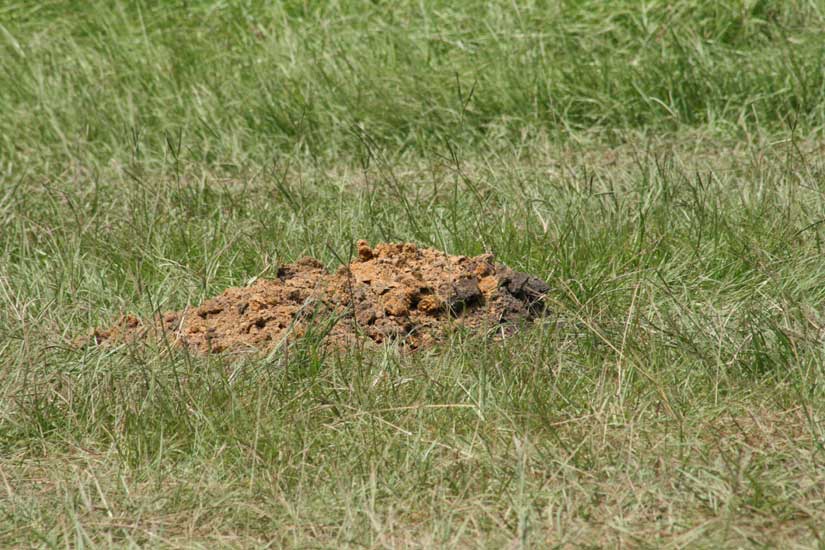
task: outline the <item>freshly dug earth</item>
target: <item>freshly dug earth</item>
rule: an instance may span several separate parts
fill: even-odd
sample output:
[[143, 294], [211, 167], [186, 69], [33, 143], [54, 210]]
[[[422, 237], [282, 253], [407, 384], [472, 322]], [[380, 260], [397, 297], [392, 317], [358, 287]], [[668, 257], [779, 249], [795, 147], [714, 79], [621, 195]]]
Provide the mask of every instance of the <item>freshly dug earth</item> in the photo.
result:
[[457, 326], [493, 333], [512, 332], [519, 321], [531, 321], [545, 313], [544, 298], [550, 287], [542, 280], [495, 263], [491, 254], [475, 257], [451, 256], [433, 249], [419, 248], [412, 244], [379, 244], [372, 249], [366, 241], [358, 241], [358, 259], [330, 275], [317, 260], [306, 258], [281, 267], [274, 280], [259, 280], [247, 288], [231, 288], [197, 307], [165, 313], [157, 324], [148, 324], [133, 316], [125, 316], [107, 330], [96, 330], [93, 337], [96, 343], [131, 341], [148, 337], [160, 337], [159, 328], [176, 344], [201, 353], [249, 350], [266, 351], [299, 338], [313, 335], [323, 341], [324, 345], [341, 348], [362, 342], [368, 345], [392, 341], [412, 350], [432, 345]]

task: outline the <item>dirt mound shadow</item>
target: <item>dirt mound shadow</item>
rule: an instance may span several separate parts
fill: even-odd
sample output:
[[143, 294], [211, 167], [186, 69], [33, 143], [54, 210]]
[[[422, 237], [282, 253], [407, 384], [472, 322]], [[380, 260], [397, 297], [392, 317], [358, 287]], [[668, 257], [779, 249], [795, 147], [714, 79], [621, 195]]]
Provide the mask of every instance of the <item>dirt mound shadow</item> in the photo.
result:
[[305, 258], [279, 268], [276, 279], [260, 280], [245, 288], [231, 288], [198, 306], [163, 314], [157, 323], [145, 322], [133, 316], [124, 316], [110, 328], [94, 330], [94, 343], [103, 344], [166, 336], [169, 341], [198, 353], [251, 350], [267, 351], [312, 333], [323, 339], [323, 344], [342, 349], [360, 342], [370, 345], [391, 341], [411, 350], [432, 345], [457, 326], [495, 333], [515, 331], [518, 321], [529, 321], [546, 314], [544, 298], [550, 287], [542, 280], [495, 263], [491, 254], [474, 257], [454, 256], [412, 244], [379, 244], [373, 248], [365, 241], [358, 241], [358, 259], [330, 274], [316, 259]]

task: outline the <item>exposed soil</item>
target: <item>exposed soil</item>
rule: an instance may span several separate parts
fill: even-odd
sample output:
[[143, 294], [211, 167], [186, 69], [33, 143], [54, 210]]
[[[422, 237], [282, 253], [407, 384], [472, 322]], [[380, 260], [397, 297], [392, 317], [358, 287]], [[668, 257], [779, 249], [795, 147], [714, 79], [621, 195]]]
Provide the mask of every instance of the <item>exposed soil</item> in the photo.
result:
[[246, 288], [230, 288], [199, 306], [163, 314], [158, 323], [147, 323], [133, 316], [124, 316], [109, 329], [94, 331], [93, 340], [99, 344], [160, 337], [160, 328], [170, 341], [200, 353], [249, 350], [266, 351], [304, 336], [316, 335], [325, 345], [342, 348], [361, 342], [369, 345], [392, 341], [412, 350], [434, 344], [457, 326], [493, 333], [513, 332], [519, 321], [530, 321], [545, 313], [544, 298], [550, 287], [542, 280], [495, 263], [491, 254], [474, 257], [451, 256], [433, 249], [419, 248], [412, 244], [379, 244], [372, 249], [366, 241], [358, 241], [358, 259], [330, 274], [317, 260], [306, 258], [279, 268], [276, 280], [259, 280]]

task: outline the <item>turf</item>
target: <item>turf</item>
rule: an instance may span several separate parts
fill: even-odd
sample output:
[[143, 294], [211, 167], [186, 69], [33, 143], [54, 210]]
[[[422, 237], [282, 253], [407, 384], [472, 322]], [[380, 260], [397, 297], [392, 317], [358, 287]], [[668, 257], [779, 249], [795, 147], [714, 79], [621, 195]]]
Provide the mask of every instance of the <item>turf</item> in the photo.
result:
[[[825, 5], [820, 1], [402, 2], [253, 3], [12, 2], [0, 6], [0, 546], [294, 547], [818, 546], [825, 526], [825, 395], [825, 167], [821, 129], [825, 123]], [[198, 302], [226, 287], [273, 275], [278, 264], [311, 254], [333, 267], [349, 256], [355, 239], [410, 241], [466, 255], [491, 251], [501, 262], [548, 280], [553, 316], [503, 343], [457, 332], [448, 345], [420, 354], [325, 353], [312, 338], [264, 358], [196, 357], [158, 343], [105, 349], [75, 347], [77, 338], [129, 311], [144, 316]]]

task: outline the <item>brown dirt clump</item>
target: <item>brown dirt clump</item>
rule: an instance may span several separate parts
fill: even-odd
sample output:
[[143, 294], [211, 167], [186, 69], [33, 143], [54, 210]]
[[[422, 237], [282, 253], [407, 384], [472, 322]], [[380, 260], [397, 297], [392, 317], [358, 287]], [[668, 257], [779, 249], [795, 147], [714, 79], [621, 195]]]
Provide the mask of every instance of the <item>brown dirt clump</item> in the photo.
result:
[[246, 288], [230, 288], [199, 306], [164, 314], [158, 324], [150, 325], [133, 316], [125, 316], [107, 330], [96, 330], [92, 338], [98, 343], [131, 341], [160, 335], [159, 328], [177, 345], [202, 353], [251, 349], [264, 351], [312, 333], [323, 339], [325, 345], [341, 348], [360, 342], [370, 343], [396, 342], [411, 350], [425, 347], [441, 339], [456, 325], [476, 330], [514, 330], [515, 322], [534, 319], [545, 313], [544, 297], [550, 288], [539, 279], [495, 263], [491, 254], [474, 257], [452, 256], [433, 249], [419, 248], [412, 244], [379, 244], [373, 249], [366, 241], [358, 241], [358, 259], [330, 274], [317, 260], [306, 258], [280, 267], [274, 280], [259, 280]]

